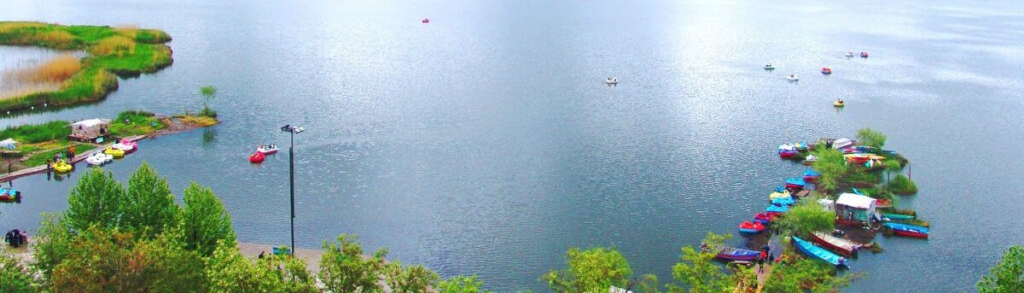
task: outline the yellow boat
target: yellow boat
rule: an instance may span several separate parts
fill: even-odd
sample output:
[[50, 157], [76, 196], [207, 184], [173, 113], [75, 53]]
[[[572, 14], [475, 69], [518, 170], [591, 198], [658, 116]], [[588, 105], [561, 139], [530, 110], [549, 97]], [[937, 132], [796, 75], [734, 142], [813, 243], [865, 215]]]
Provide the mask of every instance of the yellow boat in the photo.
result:
[[844, 101], [840, 100], [836, 100], [833, 104], [835, 107], [844, 107], [845, 105]]
[[777, 191], [770, 194], [770, 200], [773, 200], [777, 198], [787, 198], [792, 196], [788, 190], [785, 190], [781, 192]]
[[112, 156], [115, 158], [120, 158], [124, 156], [126, 154], [123, 150], [110, 147], [107, 147], [104, 152], [104, 153]]
[[73, 168], [73, 166], [67, 163], [62, 160], [58, 160], [52, 164], [52, 166], [53, 170], [59, 173], [65, 173], [70, 172]]

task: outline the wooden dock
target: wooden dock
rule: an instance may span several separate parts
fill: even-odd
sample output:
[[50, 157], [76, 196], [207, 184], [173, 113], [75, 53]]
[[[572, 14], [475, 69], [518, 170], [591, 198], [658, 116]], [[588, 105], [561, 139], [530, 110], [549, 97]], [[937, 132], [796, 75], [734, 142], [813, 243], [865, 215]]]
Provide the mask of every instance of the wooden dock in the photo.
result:
[[[4, 183], [23, 177], [42, 173], [46, 173], [50, 171], [46, 165], [41, 165], [20, 170], [0, 176], [0, 183]], [[96, 148], [81, 154], [76, 154], [75, 158], [72, 159], [70, 163], [74, 165], [85, 160], [89, 156], [95, 153], [103, 151], [114, 142], [102, 145]], [[135, 142], [148, 137], [140, 135], [138, 136], [127, 137], [126, 139], [132, 142]]]

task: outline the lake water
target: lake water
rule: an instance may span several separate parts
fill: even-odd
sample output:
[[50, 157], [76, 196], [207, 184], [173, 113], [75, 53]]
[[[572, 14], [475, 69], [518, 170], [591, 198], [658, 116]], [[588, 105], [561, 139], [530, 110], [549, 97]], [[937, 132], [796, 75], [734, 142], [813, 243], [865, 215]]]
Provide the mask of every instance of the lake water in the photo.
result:
[[[313, 248], [341, 233], [359, 234], [369, 250], [387, 246], [393, 258], [426, 265], [446, 276], [478, 273], [490, 289], [505, 292], [522, 289], [548, 292], [537, 278], [549, 269], [564, 267], [563, 253], [571, 246], [616, 246], [638, 273], [655, 273], [666, 283], [682, 246], [697, 245], [707, 232], [735, 233], [736, 225], [764, 207], [767, 193], [804, 167], [776, 159], [775, 149], [781, 142], [853, 135], [857, 129], [870, 126], [889, 135], [888, 147], [909, 156], [920, 193], [901, 202], [934, 224], [930, 240], [878, 237], [885, 253], [863, 255], [852, 264], [854, 272], [867, 273], [846, 292], [967, 292], [1009, 245], [1024, 243], [1021, 219], [1024, 165], [1024, 118], [1024, 6], [1017, 1], [907, 1], [884, 3], [788, 0], [765, 2], [730, 0], [613, 2], [609, 1], [301, 1], [71, 1], [5, 0], [0, 19], [163, 28], [173, 36], [174, 65], [158, 73], [121, 81], [120, 89], [98, 104], [42, 114], [2, 118], [0, 126], [110, 116], [130, 108], [166, 114], [201, 108], [198, 88], [210, 84], [220, 89], [213, 103], [225, 122], [217, 127], [140, 142], [140, 152], [107, 167], [123, 180], [144, 160], [153, 165], [178, 193], [192, 180], [213, 188], [229, 209], [240, 241], [281, 244], [288, 243], [288, 160], [284, 152], [255, 167], [246, 161], [255, 144], [288, 141], [278, 127], [292, 122], [308, 129], [296, 137], [297, 245]], [[57, 181], [39, 175], [14, 182], [25, 194], [24, 203], [0, 205], [0, 228], [37, 228], [40, 213], [65, 210], [67, 193], [84, 171]], [[868, 59], [842, 57], [847, 50], [871, 52]], [[839, 112], [830, 103], [839, 96], [849, 103]], [[617, 88], [603, 85], [606, 76], [619, 76]], [[789, 84], [782, 77], [793, 72], [803, 79]], [[760, 69], [769, 60], [779, 69], [771, 73]], [[823, 65], [834, 69], [830, 77], [817, 73]]]

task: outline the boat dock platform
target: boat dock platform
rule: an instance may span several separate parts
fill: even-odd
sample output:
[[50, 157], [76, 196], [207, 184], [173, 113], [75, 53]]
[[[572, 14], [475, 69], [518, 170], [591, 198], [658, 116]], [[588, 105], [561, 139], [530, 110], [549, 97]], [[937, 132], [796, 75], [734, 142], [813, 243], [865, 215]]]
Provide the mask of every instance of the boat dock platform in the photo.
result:
[[[5, 174], [0, 177], [0, 183], [4, 183], [23, 177], [43, 173], [50, 172], [48, 166], [44, 165], [32, 167]], [[103, 151], [109, 146], [114, 143], [107, 143], [96, 148], [77, 155], [69, 162], [73, 165], [85, 160], [89, 156], [95, 153]], [[132, 142], [136, 142], [149, 136], [139, 135], [124, 138]]]

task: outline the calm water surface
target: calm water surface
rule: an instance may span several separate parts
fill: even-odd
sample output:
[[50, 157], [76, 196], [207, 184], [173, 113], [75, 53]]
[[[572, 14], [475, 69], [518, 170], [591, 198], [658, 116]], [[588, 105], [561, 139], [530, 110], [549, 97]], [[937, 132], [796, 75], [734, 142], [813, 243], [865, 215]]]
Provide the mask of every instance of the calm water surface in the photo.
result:
[[[369, 250], [389, 246], [392, 257], [438, 270], [443, 276], [478, 273], [491, 289], [547, 291], [537, 277], [564, 264], [563, 253], [571, 246], [615, 246], [629, 258], [635, 272], [654, 273], [667, 282], [681, 246], [698, 244], [706, 232], [734, 233], [736, 225], [764, 207], [766, 193], [803, 167], [775, 159], [774, 148], [782, 142], [851, 135], [861, 127], [873, 127], [889, 135], [889, 147], [909, 156], [921, 193], [901, 200], [935, 225], [930, 241], [878, 237], [886, 252], [856, 259], [852, 271], [868, 273], [845, 292], [921, 292], [968, 291], [1008, 245], [1024, 243], [1020, 220], [1024, 147], [1022, 120], [1024, 83], [1024, 6], [1017, 1], [906, 1], [878, 6], [866, 2], [802, 1], [556, 1], [313, 1], [300, 4], [276, 1], [50, 1], [5, 0], [0, 18], [79, 24], [126, 24], [163, 29], [173, 35], [174, 65], [158, 73], [121, 81], [121, 88], [100, 104], [34, 115], [1, 118], [0, 126], [111, 116], [127, 108], [169, 113], [200, 108], [199, 86], [211, 84], [220, 88], [213, 105], [225, 120], [218, 127], [140, 142], [140, 152], [107, 167], [122, 180], [144, 160], [155, 166], [179, 193], [191, 180], [212, 187], [228, 206], [241, 241], [284, 244], [288, 241], [287, 158], [281, 154], [256, 167], [245, 158], [257, 143], [288, 141], [278, 127], [289, 122], [309, 129], [297, 137], [297, 244], [313, 248], [341, 233], [359, 234]], [[27, 195], [24, 203], [0, 205], [0, 228], [38, 227], [40, 213], [65, 210], [67, 193], [84, 171], [65, 178], [30, 177], [14, 182]], [[844, 59], [846, 50], [871, 52], [869, 59]], [[619, 76], [620, 85], [611, 89], [602, 83], [605, 76]], [[849, 103], [838, 112], [829, 103], [840, 96]], [[803, 76], [798, 84], [786, 83], [782, 76], [792, 73]], [[759, 69], [768, 60], [776, 64], [775, 73]], [[833, 76], [820, 76], [821, 66], [832, 66]], [[20, 49], [0, 47], [5, 57]]]

